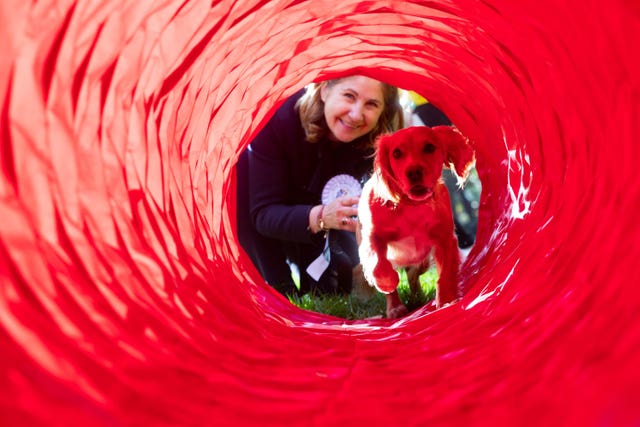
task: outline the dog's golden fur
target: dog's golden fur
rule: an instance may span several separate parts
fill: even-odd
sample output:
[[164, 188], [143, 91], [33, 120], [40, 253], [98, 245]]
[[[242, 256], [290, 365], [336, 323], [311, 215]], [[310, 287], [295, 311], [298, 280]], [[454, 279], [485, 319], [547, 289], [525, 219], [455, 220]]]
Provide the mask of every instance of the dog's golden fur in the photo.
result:
[[358, 231], [360, 258], [367, 281], [386, 295], [386, 313], [389, 318], [402, 317], [407, 311], [397, 294], [399, 276], [395, 268], [406, 267], [412, 292], [420, 292], [418, 278], [429, 266], [432, 249], [439, 275], [436, 293], [436, 308], [458, 299], [458, 275], [460, 256], [454, 229], [449, 193], [441, 178], [443, 166], [451, 166], [458, 176], [464, 179], [474, 161], [474, 151], [467, 138], [454, 128], [448, 126], [426, 127], [405, 128], [395, 133], [381, 136], [378, 141], [373, 175], [364, 187], [358, 209], [360, 225]]

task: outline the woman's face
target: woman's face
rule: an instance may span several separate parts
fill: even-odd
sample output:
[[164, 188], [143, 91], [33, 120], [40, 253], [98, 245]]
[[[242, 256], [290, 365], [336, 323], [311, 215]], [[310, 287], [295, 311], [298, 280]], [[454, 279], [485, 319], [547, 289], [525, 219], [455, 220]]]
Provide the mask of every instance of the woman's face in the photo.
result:
[[370, 132], [376, 125], [384, 109], [384, 101], [383, 88], [381, 82], [365, 76], [351, 76], [341, 79], [331, 86], [323, 85], [321, 89], [321, 98], [324, 103], [324, 115], [330, 131], [329, 139], [347, 143]]

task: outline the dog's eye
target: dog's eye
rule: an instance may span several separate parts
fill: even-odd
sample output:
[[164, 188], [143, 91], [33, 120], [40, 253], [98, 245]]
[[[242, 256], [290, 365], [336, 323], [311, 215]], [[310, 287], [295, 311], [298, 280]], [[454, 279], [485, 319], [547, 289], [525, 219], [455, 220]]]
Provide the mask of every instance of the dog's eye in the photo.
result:
[[433, 153], [435, 151], [435, 147], [433, 144], [429, 143], [426, 143], [423, 148], [423, 152], [427, 154]]
[[402, 156], [402, 152], [399, 148], [395, 148], [392, 153], [393, 158], [398, 159], [400, 159]]

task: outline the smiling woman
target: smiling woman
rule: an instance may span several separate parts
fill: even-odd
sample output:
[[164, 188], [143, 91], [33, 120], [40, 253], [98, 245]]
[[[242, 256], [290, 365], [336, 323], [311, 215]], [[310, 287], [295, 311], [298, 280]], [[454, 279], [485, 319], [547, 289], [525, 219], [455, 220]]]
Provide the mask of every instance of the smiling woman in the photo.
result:
[[[576, 3], [564, 0], [520, 2], [510, 0], [358, 1], [222, 0], [218, 1], [2, 0], [0, 8], [0, 109], [0, 349], [0, 418], [5, 425], [191, 425], [210, 422], [219, 425], [508, 425], [638, 425], [640, 345], [635, 276], [637, 262], [638, 140], [640, 14], [634, 1]], [[307, 84], [354, 74], [418, 92], [437, 105], [476, 146], [477, 168], [483, 186], [477, 240], [461, 270], [460, 281], [468, 292], [460, 302], [431, 314], [422, 309], [401, 320], [348, 321], [297, 309], [264, 281], [237, 242], [235, 164], [276, 111]]]
[[[313, 293], [318, 294], [346, 294], [351, 291], [353, 276], [359, 264], [357, 244], [355, 236], [358, 194], [341, 191], [337, 197], [324, 201], [322, 195], [336, 178], [349, 177], [360, 187], [358, 181], [364, 181], [372, 169], [375, 138], [383, 132], [391, 132], [401, 127], [403, 118], [397, 88], [366, 76], [351, 75], [310, 86], [285, 102], [251, 143], [238, 162], [237, 185], [238, 193], [237, 226], [240, 243], [267, 282], [285, 295]], [[299, 286], [294, 285], [290, 265], [298, 272]]]

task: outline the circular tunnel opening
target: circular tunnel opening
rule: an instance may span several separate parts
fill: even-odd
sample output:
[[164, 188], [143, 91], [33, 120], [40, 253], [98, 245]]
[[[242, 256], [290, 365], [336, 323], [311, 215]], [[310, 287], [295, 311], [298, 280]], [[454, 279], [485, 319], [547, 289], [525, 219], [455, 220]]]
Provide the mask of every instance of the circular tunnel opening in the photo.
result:
[[[328, 291], [317, 293], [315, 288], [301, 294], [290, 294], [274, 285], [276, 290], [284, 295], [291, 303], [300, 308], [350, 320], [371, 319], [385, 317], [385, 296], [367, 283], [362, 273], [360, 263], [353, 270], [349, 283], [348, 290], [336, 293]], [[478, 222], [478, 210], [482, 186], [476, 169], [474, 160], [463, 182], [450, 165], [445, 163], [439, 180], [446, 186], [449, 196], [455, 235], [462, 262], [472, 249], [474, 244]], [[455, 126], [443, 111], [419, 94], [408, 88], [399, 88], [397, 101], [403, 117], [401, 128], [416, 126]], [[403, 269], [398, 270], [400, 277], [400, 298], [410, 311], [424, 307], [430, 311], [435, 310], [436, 283], [439, 275], [433, 258], [431, 260], [429, 269], [420, 276], [420, 292], [412, 291], [408, 283], [409, 274]], [[246, 157], [251, 155], [248, 146], [241, 155], [242, 167], [236, 165], [237, 215], [236, 230], [241, 233], [242, 222], [250, 221], [244, 211], [249, 212], [248, 200], [239, 201], [246, 197], [242, 191], [249, 192], [249, 181], [245, 182], [252, 173]], [[293, 165], [286, 164], [281, 167], [282, 173], [293, 174], [287, 185], [291, 187], [286, 194], [288, 198], [304, 181], [293, 184], [293, 180], [304, 179]], [[297, 292], [301, 291], [301, 274], [309, 274], [303, 270], [307, 265], [289, 261], [290, 276], [295, 284]], [[270, 141], [275, 137], [286, 141], [286, 136], [273, 134], [277, 128], [281, 132], [295, 132], [295, 128], [292, 124], [289, 129], [282, 129], [282, 117], [289, 117], [282, 114], [267, 134]], [[262, 247], [261, 236], [257, 236], [258, 241], [245, 237], [239, 239], [245, 252], [251, 253]], [[360, 188], [371, 174], [369, 169], [360, 182]], [[263, 261], [253, 260], [248, 263], [257, 268]], [[272, 108], [265, 117], [270, 121], [275, 112]], [[305, 85], [304, 91], [313, 90], [313, 85]], [[273, 155], [278, 152], [272, 148], [270, 154]], [[375, 70], [366, 70], [366, 72], [375, 74]], [[300, 140], [300, 144], [309, 144], [309, 142]], [[371, 153], [367, 153], [366, 157], [373, 158]], [[261, 255], [257, 252], [253, 257]], [[348, 71], [341, 74], [349, 75]], [[293, 161], [302, 161], [294, 158]], [[264, 133], [262, 129], [257, 130]]]

